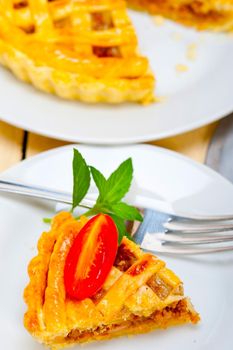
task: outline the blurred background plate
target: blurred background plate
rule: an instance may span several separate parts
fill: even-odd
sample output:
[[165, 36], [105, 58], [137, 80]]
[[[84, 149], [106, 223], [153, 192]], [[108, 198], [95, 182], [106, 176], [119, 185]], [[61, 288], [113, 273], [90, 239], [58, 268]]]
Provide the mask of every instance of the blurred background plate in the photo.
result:
[[54, 96], [38, 91], [33, 87], [17, 80], [11, 73], [1, 67], [0, 72], [1, 87], [0, 102], [0, 116], [4, 121], [27, 130], [52, 137], [69, 141], [100, 144], [122, 144], [160, 139], [193, 129], [223, 117], [233, 110], [233, 37], [229, 35], [203, 32], [198, 32], [167, 21], [157, 21], [157, 25], [151, 16], [141, 13], [129, 11], [135, 25], [138, 35], [141, 52], [149, 58], [157, 80], [156, 94], [162, 102], [144, 106], [133, 104], [126, 104], [118, 106], [96, 105], [87, 105], [74, 101], [66, 101]]

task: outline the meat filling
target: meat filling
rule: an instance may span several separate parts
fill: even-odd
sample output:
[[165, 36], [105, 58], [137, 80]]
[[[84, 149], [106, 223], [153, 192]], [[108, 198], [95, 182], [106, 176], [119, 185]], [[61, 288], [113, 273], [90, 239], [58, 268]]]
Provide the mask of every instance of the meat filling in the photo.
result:
[[114, 265], [116, 267], [121, 271], [124, 272], [128, 270], [137, 260], [137, 259], [133, 253], [128, 249], [126, 245], [122, 243], [118, 249], [117, 255], [115, 260]]
[[92, 28], [93, 30], [97, 31], [101, 31], [110, 29], [114, 27], [114, 25], [112, 19], [111, 13], [107, 11], [103, 12], [96, 12], [91, 14]]
[[174, 303], [160, 311], [156, 311], [148, 317], [142, 317], [133, 315], [130, 320], [124, 321], [121, 324], [103, 325], [92, 330], [85, 331], [81, 331], [77, 329], [72, 330], [66, 337], [65, 340], [68, 342], [81, 342], [86, 340], [84, 339], [91, 337], [95, 338], [95, 336], [102, 335], [102, 336], [111, 334], [123, 331], [126, 329], [132, 329], [142, 324], [149, 323], [156, 325], [160, 328], [166, 327], [170, 320], [178, 320], [185, 317], [189, 318], [191, 322], [196, 323], [198, 320], [198, 318], [193, 318], [191, 312], [187, 308], [187, 302], [185, 299], [178, 302]]

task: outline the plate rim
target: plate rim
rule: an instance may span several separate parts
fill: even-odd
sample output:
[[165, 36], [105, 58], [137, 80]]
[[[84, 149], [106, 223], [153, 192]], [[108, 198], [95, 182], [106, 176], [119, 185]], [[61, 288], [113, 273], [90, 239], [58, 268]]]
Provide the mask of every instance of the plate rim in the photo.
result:
[[147, 144], [135, 144], [119, 145], [115, 147], [109, 146], [96, 145], [88, 144], [79, 144], [73, 143], [75, 144], [70, 144], [50, 149], [31, 156], [25, 159], [18, 162], [14, 165], [0, 173], [0, 178], [6, 176], [11, 175], [11, 172], [17, 171], [17, 169], [26, 166], [32, 162], [45, 158], [49, 155], [54, 153], [55, 155], [61, 151], [72, 148], [77, 147], [77, 148], [82, 147], [105, 149], [130, 148], [142, 148], [155, 151], [156, 152], [168, 154], [170, 157], [177, 158], [191, 165], [196, 167], [202, 171], [205, 172], [211, 176], [213, 176], [221, 181], [226, 183], [227, 185], [232, 187], [233, 185], [230, 181], [220, 174], [205, 164], [192, 159], [187, 156], [180, 153], [160, 146]]
[[98, 138], [88, 138], [86, 137], [82, 138], [82, 136], [76, 138], [72, 137], [68, 137], [61, 133], [58, 137], [58, 134], [53, 133], [52, 130], [45, 130], [41, 128], [34, 128], [26, 124], [28, 123], [21, 123], [17, 121], [13, 121], [6, 118], [1, 114], [0, 119], [10, 125], [21, 129], [27, 132], [33, 133], [37, 135], [51, 138], [66, 142], [77, 143], [79, 142], [85, 145], [114, 146], [114, 145], [118, 146], [131, 145], [146, 142], [158, 141], [166, 138], [173, 137], [189, 132], [193, 131], [197, 129], [208, 125], [224, 118], [225, 118], [233, 112], [233, 99], [232, 102], [232, 106], [227, 108], [224, 112], [212, 114], [208, 117], [199, 119], [199, 120], [193, 122], [188, 125], [180, 126], [175, 129], [154, 134], [154, 133], [143, 136], [127, 137], [120, 138], [119, 135], [113, 139], [109, 139], [101, 140]]
[[[220, 175], [208, 167], [193, 160], [176, 152], [165, 149], [161, 147], [149, 145], [129, 145], [127, 146], [121, 146], [115, 148], [123, 148], [121, 149], [130, 148], [137, 148], [154, 151], [154, 152], [165, 153], [172, 157], [176, 157], [182, 160], [186, 161], [186, 163], [195, 165], [207, 172], [211, 173], [225, 181], [229, 182]], [[93, 146], [79, 145], [73, 144], [75, 145], [68, 145], [48, 150], [49, 151], [42, 152], [16, 164], [16, 165], [10, 168], [3, 173], [7, 173], [7, 171], [13, 171], [21, 166], [23, 167], [27, 166], [27, 162], [31, 166], [30, 164], [38, 159], [43, 161], [44, 158], [51, 154], [52, 155], [61, 151], [65, 151], [70, 149], [74, 146], [76, 147], [87, 148], [85, 147], [93, 148]], [[203, 338], [199, 338], [203, 342], [197, 342], [197, 349], [201, 350], [205, 345]], [[206, 322], [206, 319], [202, 318], [202, 323], [199, 325], [203, 326]], [[156, 341], [155, 340], [149, 344], [149, 339], [148, 344], [153, 347]], [[232, 338], [232, 333], [230, 338], [227, 337], [227, 341], [230, 342]], [[96, 148], [106, 149], [106, 147], [97, 146]], [[167, 263], [168, 259], [167, 258], [162, 256], [162, 257]], [[224, 349], [227, 350], [227, 345], [223, 345]], [[192, 334], [193, 338], [195, 338], [195, 333]], [[215, 330], [215, 337], [218, 334]], [[199, 305], [195, 301], [195, 305]], [[192, 348], [196, 348], [193, 344]], [[26, 269], [23, 273], [26, 274]], [[191, 294], [189, 294], [191, 297], [194, 292]], [[200, 311], [201, 313], [200, 304], [199, 306]], [[107, 147], [110, 149], [113, 147]], [[37, 343], [34, 343], [36, 347]], [[205, 330], [205, 335], [207, 334]], [[198, 328], [195, 329], [198, 331]], [[143, 345], [140, 347], [143, 348]], [[22, 328], [20, 332], [21, 334]], [[186, 289], [187, 291], [187, 284]], [[111, 343], [110, 346], [111, 349]], [[169, 264], [170, 266], [170, 261]], [[117, 346], [120, 347], [122, 346]]]

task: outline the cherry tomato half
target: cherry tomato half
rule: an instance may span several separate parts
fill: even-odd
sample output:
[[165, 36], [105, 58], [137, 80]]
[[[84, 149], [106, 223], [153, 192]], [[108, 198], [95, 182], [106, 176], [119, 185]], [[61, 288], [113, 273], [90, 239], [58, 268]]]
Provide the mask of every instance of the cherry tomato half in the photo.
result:
[[73, 244], [68, 254], [65, 265], [64, 274], [64, 281], [67, 294], [70, 298], [81, 300], [93, 296], [96, 292], [100, 290], [112, 267], [116, 256], [118, 245], [118, 234], [116, 226], [114, 222], [110, 216], [102, 214], [98, 214], [87, 222], [87, 223], [81, 230], [75, 239]]

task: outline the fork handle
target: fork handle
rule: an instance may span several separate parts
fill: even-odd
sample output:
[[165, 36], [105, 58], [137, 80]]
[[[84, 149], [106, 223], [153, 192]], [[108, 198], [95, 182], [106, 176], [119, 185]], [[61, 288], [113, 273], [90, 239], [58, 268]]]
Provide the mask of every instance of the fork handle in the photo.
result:
[[[22, 195], [30, 197], [49, 200], [68, 204], [72, 204], [72, 197], [71, 193], [66, 192], [62, 191], [58, 191], [48, 188], [16, 182], [0, 179], [0, 192], [11, 193]], [[135, 206], [142, 210], [147, 208], [150, 210], [155, 210], [162, 215], [168, 216], [170, 219], [175, 218], [185, 219], [185, 218], [202, 221], [226, 221], [233, 220], [233, 215], [224, 215], [204, 216], [200, 215], [196, 216], [179, 216], [175, 215], [171, 203], [170, 203], [153, 198], [148, 198], [145, 196], [139, 194], [130, 200], [130, 204]], [[86, 197], [78, 206], [84, 208], [89, 209], [93, 207], [95, 203], [95, 198], [91, 198], [89, 194], [89, 197]]]
[[[22, 195], [30, 197], [49, 200], [62, 203], [68, 204], [72, 204], [72, 197], [71, 193], [60, 191], [55, 190], [48, 188], [17, 182], [12, 181], [8, 180], [0, 179], [0, 192], [11, 193]], [[169, 203], [153, 198], [148, 199], [148, 198], [142, 195], [138, 195], [130, 197], [129, 203], [134, 206], [142, 209], [149, 207], [157, 210], [159, 208], [165, 211], [172, 212], [171, 207]], [[82, 200], [82, 202], [77, 206], [89, 209], [93, 207], [96, 201], [96, 195], [88, 194], [86, 198]]]
[[[67, 204], [72, 204], [72, 195], [69, 193], [62, 191], [57, 191], [47, 188], [36, 186], [29, 185], [21, 183], [12, 182], [10, 181], [0, 180], [0, 190], [1, 192], [18, 194], [21, 195], [34, 198], [44, 199]], [[95, 201], [89, 198], [87, 198], [81, 202], [79, 206], [84, 208], [89, 209], [94, 205]]]

